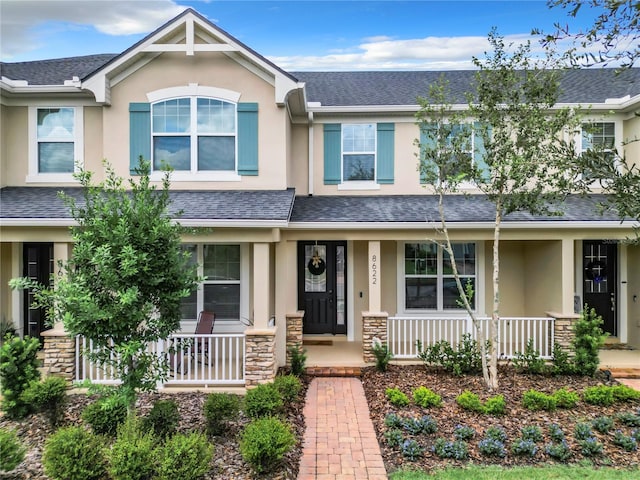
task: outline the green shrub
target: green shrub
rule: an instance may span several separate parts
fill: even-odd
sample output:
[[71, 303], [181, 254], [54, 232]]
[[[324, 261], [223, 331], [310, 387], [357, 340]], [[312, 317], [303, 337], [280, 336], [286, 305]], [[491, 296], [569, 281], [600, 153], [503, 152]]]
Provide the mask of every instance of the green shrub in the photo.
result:
[[143, 431], [141, 420], [131, 414], [118, 429], [116, 440], [106, 454], [108, 461], [108, 471], [113, 480], [145, 480], [151, 478], [155, 472], [155, 457], [154, 452], [155, 440], [152, 434]]
[[624, 425], [632, 427], [640, 427], [640, 414], [635, 414], [631, 412], [620, 412], [616, 414], [616, 420]]
[[449, 441], [441, 437], [436, 440], [433, 447], [433, 452], [438, 456], [442, 458], [450, 458], [458, 460], [465, 460], [468, 456], [468, 447], [466, 442], [458, 440], [454, 441]]
[[378, 338], [374, 338], [372, 342], [372, 350], [374, 355], [376, 359], [376, 369], [381, 372], [386, 372], [389, 363], [393, 357], [392, 353], [390, 352], [387, 344], [383, 344]]
[[474, 340], [471, 334], [463, 334], [461, 340], [455, 349], [447, 340], [439, 341], [423, 350], [420, 341], [417, 345], [418, 349], [418, 355], [427, 366], [434, 366], [442, 368], [457, 375], [461, 375], [465, 373], [476, 373], [481, 371], [481, 356], [480, 349], [476, 340]]
[[22, 445], [14, 431], [11, 431], [4, 428], [0, 428], [0, 471], [7, 472], [14, 470], [23, 460], [27, 449]]
[[492, 438], [484, 438], [478, 443], [478, 447], [481, 453], [486, 456], [505, 457], [507, 452], [506, 451], [505, 445], [502, 441]]
[[497, 440], [503, 443], [507, 442], [507, 435], [505, 431], [502, 427], [496, 426], [490, 426], [485, 431], [485, 438]]
[[554, 375], [571, 375], [575, 373], [575, 367], [573, 362], [569, 355], [569, 352], [565, 350], [560, 344], [556, 342], [553, 347], [552, 354], [552, 360], [551, 373]]
[[524, 407], [532, 411], [543, 410], [551, 411], [555, 410], [557, 405], [556, 400], [553, 396], [531, 389], [523, 394], [523, 398], [522, 402]]
[[594, 419], [591, 423], [593, 428], [597, 431], [601, 433], [608, 433], [613, 426], [614, 423], [612, 418], [607, 416], [601, 416]]
[[485, 413], [492, 415], [501, 415], [505, 414], [506, 410], [506, 403], [504, 399], [503, 395], [497, 395], [487, 399], [484, 404]]
[[94, 432], [99, 435], [107, 435], [115, 438], [119, 426], [127, 419], [127, 403], [124, 397], [116, 394], [106, 397], [102, 397], [87, 406], [82, 413], [83, 420], [89, 424]]
[[467, 410], [473, 411], [481, 413], [485, 413], [485, 407], [479, 398], [478, 395], [468, 390], [466, 390], [455, 398], [458, 405]]
[[387, 427], [392, 428], [399, 428], [403, 426], [403, 421], [402, 417], [401, 417], [396, 414], [392, 412], [393, 413], [388, 413], [385, 417], [384, 422]]
[[0, 349], [0, 381], [2, 398], [0, 404], [3, 411], [11, 418], [21, 418], [31, 413], [31, 406], [22, 399], [22, 395], [32, 382], [38, 380], [40, 376], [37, 354], [40, 344], [38, 338], [31, 338], [27, 336], [23, 339], [16, 337], [7, 337]]
[[290, 355], [291, 369], [292, 374], [299, 377], [303, 375], [305, 370], [306, 356], [306, 350], [298, 346], [291, 346], [288, 350]]
[[542, 440], [543, 437], [540, 428], [536, 425], [528, 425], [521, 428], [521, 436], [523, 440], [530, 440], [534, 442], [538, 442]]
[[0, 318], [0, 347], [4, 342], [6, 337], [10, 338], [16, 336], [17, 333], [15, 325], [12, 320], [7, 319], [3, 314]]
[[226, 393], [212, 393], [207, 396], [204, 406], [204, 412], [206, 420], [206, 430], [209, 435], [219, 435], [226, 430], [226, 422], [236, 416], [240, 408], [240, 401], [238, 396]]
[[614, 404], [615, 400], [614, 391], [612, 387], [604, 385], [598, 385], [600, 386], [586, 387], [583, 393], [583, 398], [585, 402], [591, 404], [595, 405], [608, 406]]
[[623, 402], [631, 401], [640, 399], [640, 391], [634, 389], [626, 385], [621, 384], [610, 387], [613, 391], [613, 395], [616, 401]]
[[385, 392], [387, 398], [392, 405], [399, 406], [406, 406], [410, 404], [408, 396], [397, 388], [393, 388], [387, 388]]
[[51, 426], [54, 427], [59, 424], [63, 416], [63, 408], [67, 399], [67, 383], [64, 378], [56, 376], [50, 376], [41, 381], [36, 381], [32, 382], [22, 395], [22, 401], [30, 405], [37, 411], [44, 413], [47, 417]]
[[579, 440], [578, 443], [581, 448], [582, 454], [587, 457], [596, 456], [603, 452], [603, 445], [596, 438], [592, 436], [582, 440]]
[[285, 403], [291, 403], [298, 399], [298, 396], [302, 388], [302, 384], [299, 378], [294, 375], [283, 375], [281, 376], [276, 376], [273, 383], [275, 387], [280, 393]]
[[248, 390], [245, 397], [244, 406], [245, 413], [252, 418], [257, 418], [277, 415], [283, 408], [283, 400], [281, 394], [271, 382], [267, 384], [261, 384], [250, 390]]
[[146, 431], [152, 433], [159, 439], [164, 439], [175, 434], [179, 425], [180, 417], [177, 403], [173, 400], [158, 400], [153, 404], [152, 408], [142, 421], [142, 428]]
[[419, 445], [416, 440], [410, 439], [405, 439], [401, 446], [401, 452], [404, 457], [411, 461], [414, 461], [423, 456], [424, 452], [424, 448]]
[[384, 433], [384, 437], [386, 442], [389, 447], [394, 448], [400, 447], [404, 440], [402, 433], [402, 431], [396, 428], [391, 428], [393, 429], [388, 430]]
[[559, 425], [554, 423], [553, 423], [549, 425], [548, 429], [550, 438], [555, 442], [560, 442], [564, 440], [565, 439], [565, 435], [563, 431]]
[[107, 473], [105, 457], [103, 451], [104, 439], [86, 430], [80, 426], [72, 426], [59, 429], [48, 438], [45, 443], [42, 461], [45, 474], [53, 480], [96, 480], [105, 478]]
[[413, 398], [415, 403], [420, 406], [424, 408], [432, 407], [433, 406], [438, 407], [442, 405], [442, 397], [431, 390], [423, 386], [421, 386], [413, 390]]
[[545, 360], [541, 358], [539, 351], [534, 348], [534, 342], [532, 337], [527, 343], [524, 352], [516, 352], [513, 361], [515, 368], [520, 372], [535, 374], [542, 374], [547, 373], [548, 369], [546, 365]]
[[572, 454], [569, 445], [564, 439], [557, 443], [548, 443], [545, 447], [545, 451], [547, 455], [557, 460], [564, 462], [570, 458]]
[[243, 458], [256, 472], [263, 473], [271, 471], [283, 457], [295, 444], [295, 438], [291, 431], [289, 426], [278, 419], [273, 417], [267, 417], [254, 420], [247, 426], [242, 435], [240, 441], [240, 451]]
[[517, 456], [525, 456], [534, 457], [538, 450], [538, 448], [533, 440], [528, 440], [523, 438], [519, 438], [512, 443], [511, 449], [512, 453]]
[[621, 430], [617, 430], [614, 435], [613, 443], [620, 447], [624, 450], [629, 452], [637, 450], [637, 446], [638, 442], [634, 437], [625, 435]]
[[596, 313], [595, 309], [589, 309], [586, 304], [584, 309], [574, 328], [574, 338], [572, 342], [573, 349], [575, 353], [574, 359], [575, 371], [579, 374], [593, 376], [597, 371], [599, 364], [599, 350], [604, 344], [607, 335], [603, 331], [601, 327], [603, 323], [602, 318]]
[[471, 440], [475, 436], [476, 432], [472, 427], [463, 425], [457, 425], [454, 430], [454, 438], [457, 440]]
[[159, 480], [197, 480], [203, 478], [210, 468], [210, 464], [214, 449], [213, 445], [209, 443], [204, 435], [197, 433], [191, 433], [189, 434], [177, 434], [170, 438], [162, 445], [156, 449], [157, 473], [155, 478]]
[[591, 429], [591, 424], [584, 422], [580, 422], [575, 425], [574, 432], [574, 436], [576, 440], [585, 440], [589, 438], [593, 437], [593, 433]]
[[438, 428], [437, 421], [430, 416], [426, 415], [421, 418], [408, 418], [404, 420], [402, 426], [410, 433], [414, 435], [422, 433], [427, 434], [432, 434], [436, 432]]
[[574, 408], [577, 404], [580, 399], [580, 397], [576, 392], [572, 392], [564, 387], [552, 393], [553, 400], [554, 399], [558, 408], [569, 409]]

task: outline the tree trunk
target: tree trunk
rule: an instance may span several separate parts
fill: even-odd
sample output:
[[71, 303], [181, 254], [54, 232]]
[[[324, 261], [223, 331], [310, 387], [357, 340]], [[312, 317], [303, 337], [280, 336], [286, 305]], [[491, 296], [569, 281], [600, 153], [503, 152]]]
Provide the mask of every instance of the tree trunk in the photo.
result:
[[499, 242], [502, 211], [501, 202], [496, 203], [496, 211], [493, 246], [493, 273], [492, 277], [493, 285], [493, 297], [492, 314], [489, 326], [490, 352], [489, 367], [489, 376], [490, 382], [488, 386], [490, 390], [497, 390], [499, 385], [498, 378], [497, 364], [498, 356], [498, 329], [500, 300], [499, 295]]

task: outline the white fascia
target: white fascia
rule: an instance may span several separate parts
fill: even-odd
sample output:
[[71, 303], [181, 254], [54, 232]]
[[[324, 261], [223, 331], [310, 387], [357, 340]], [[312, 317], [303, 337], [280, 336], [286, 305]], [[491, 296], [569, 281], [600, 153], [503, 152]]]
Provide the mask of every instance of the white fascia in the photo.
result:
[[[308, 102], [307, 107], [308, 111], [319, 114], [328, 113], [362, 113], [369, 114], [392, 113], [405, 113], [403, 112], [413, 113], [417, 112], [421, 107], [417, 105], [367, 105], [345, 106], [323, 106], [318, 102]], [[468, 109], [468, 105], [464, 104], [457, 104], [449, 106], [449, 111], [463, 111]]]

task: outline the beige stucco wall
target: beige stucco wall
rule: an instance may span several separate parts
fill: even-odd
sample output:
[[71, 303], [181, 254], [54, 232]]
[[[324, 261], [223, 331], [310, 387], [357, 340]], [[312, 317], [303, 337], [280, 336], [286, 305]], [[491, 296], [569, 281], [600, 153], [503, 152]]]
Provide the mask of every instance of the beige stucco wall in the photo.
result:
[[396, 285], [398, 280], [397, 269], [397, 242], [393, 241], [385, 241], [381, 243], [381, 261], [380, 265], [381, 269], [381, 301], [382, 311], [389, 313], [389, 315], [395, 315], [397, 312], [397, 290]]
[[28, 170], [28, 107], [22, 107], [6, 106], [2, 105], [2, 126], [1, 130], [2, 150], [1, 166], [2, 180], [2, 186], [9, 185], [24, 185]]
[[628, 319], [628, 343], [640, 349], [640, 267], [640, 246], [628, 246], [627, 280], [628, 282], [627, 287], [628, 309], [627, 313]]
[[525, 268], [523, 272], [525, 276], [525, 293], [524, 297], [525, 315], [538, 317], [545, 316], [545, 312], [552, 311], [564, 313], [572, 312], [562, 312], [562, 280], [561, 276], [562, 256], [562, 241], [537, 241], [535, 242], [527, 242], [525, 246]]
[[126, 177], [129, 173], [129, 102], [148, 102], [147, 93], [166, 88], [186, 86], [194, 83], [199, 85], [227, 89], [241, 94], [239, 102], [259, 102], [259, 176], [244, 176], [240, 182], [173, 182], [171, 187], [179, 189], [282, 189], [286, 187], [286, 161], [287, 145], [286, 124], [289, 120], [286, 109], [276, 106], [274, 87], [223, 54], [214, 52], [208, 52], [188, 57], [182, 53], [164, 53], [132, 74], [111, 89], [111, 106], [103, 110], [104, 142], [103, 146], [104, 156], [115, 165], [117, 174]]
[[628, 142], [624, 147], [624, 156], [627, 162], [630, 163], [634, 162], [637, 164], [640, 159], [640, 117], [634, 115], [629, 119], [623, 122], [623, 141]]
[[303, 195], [309, 193], [308, 188], [308, 164], [309, 152], [308, 148], [309, 129], [307, 125], [301, 125], [297, 124], [292, 126], [291, 131], [291, 150], [290, 161], [288, 165], [288, 187], [294, 187], [297, 195]]
[[2, 287], [0, 290], [0, 318], [10, 321], [16, 321], [18, 320], [11, 311], [11, 291], [8, 286], [8, 283], [11, 278], [12, 267], [11, 256], [12, 244], [7, 242], [2, 242], [0, 245], [0, 284]]
[[[353, 243], [353, 266], [354, 298], [352, 298], [354, 315], [354, 338], [359, 341], [362, 337], [362, 312], [369, 310], [368, 273], [368, 241], [357, 241]], [[383, 272], [380, 276], [384, 276]], [[360, 295], [362, 292], [362, 298]]]

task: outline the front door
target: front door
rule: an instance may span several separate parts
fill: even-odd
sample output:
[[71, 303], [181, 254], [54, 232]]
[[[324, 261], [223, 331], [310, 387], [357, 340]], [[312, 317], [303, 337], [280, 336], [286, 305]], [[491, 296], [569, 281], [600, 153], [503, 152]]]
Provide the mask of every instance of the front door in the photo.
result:
[[617, 336], [617, 244], [612, 242], [594, 241], [583, 241], [583, 289], [584, 301], [590, 308], [594, 308], [603, 319], [603, 330], [613, 336]]
[[[23, 275], [44, 285], [49, 285], [54, 266], [53, 255], [53, 243], [25, 243], [23, 247]], [[33, 292], [30, 288], [24, 291], [24, 317], [23, 322], [24, 330], [24, 334], [32, 337], [39, 338], [42, 331], [45, 330], [46, 312], [44, 308], [33, 308]]]
[[303, 320], [303, 334], [346, 334], [346, 242], [332, 241], [305, 242], [298, 242], [298, 307], [305, 312]]

